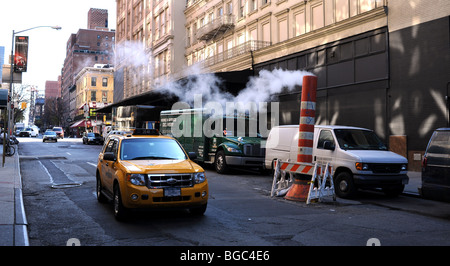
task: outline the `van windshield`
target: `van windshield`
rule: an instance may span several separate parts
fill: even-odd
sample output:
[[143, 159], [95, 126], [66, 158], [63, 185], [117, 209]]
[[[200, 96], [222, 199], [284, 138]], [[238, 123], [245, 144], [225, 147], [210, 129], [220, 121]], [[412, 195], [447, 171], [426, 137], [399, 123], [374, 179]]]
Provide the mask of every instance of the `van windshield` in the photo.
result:
[[366, 130], [352, 129], [335, 129], [334, 131], [338, 141], [340, 148], [346, 150], [387, 150], [387, 148], [373, 131]]

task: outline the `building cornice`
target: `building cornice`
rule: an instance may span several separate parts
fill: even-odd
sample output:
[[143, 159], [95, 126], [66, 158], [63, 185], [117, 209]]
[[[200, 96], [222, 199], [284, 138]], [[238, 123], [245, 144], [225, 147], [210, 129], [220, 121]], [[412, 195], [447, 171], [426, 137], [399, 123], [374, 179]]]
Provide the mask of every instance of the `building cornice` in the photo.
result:
[[383, 27], [383, 26], [387, 26], [387, 13], [384, 7], [380, 7], [371, 11], [363, 13], [345, 20], [341, 21], [301, 35], [259, 50], [254, 52], [254, 56], [255, 64], [261, 63], [267, 61], [305, 50], [334, 41]]

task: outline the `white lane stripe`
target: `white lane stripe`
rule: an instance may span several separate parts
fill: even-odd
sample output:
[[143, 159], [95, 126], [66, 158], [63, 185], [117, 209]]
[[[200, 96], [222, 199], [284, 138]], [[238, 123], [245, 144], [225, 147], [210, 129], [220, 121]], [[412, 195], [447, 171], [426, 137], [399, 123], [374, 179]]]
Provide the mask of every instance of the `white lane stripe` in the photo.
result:
[[50, 179], [50, 184], [54, 184], [53, 178], [52, 177], [50, 173], [49, 173], [47, 168], [43, 165], [41, 161], [38, 161], [39, 163], [48, 175]]

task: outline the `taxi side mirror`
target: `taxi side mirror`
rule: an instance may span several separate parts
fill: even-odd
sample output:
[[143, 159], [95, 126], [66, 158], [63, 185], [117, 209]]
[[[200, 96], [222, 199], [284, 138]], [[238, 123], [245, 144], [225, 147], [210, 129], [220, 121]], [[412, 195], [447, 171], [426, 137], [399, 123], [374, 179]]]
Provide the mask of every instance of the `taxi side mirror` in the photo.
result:
[[110, 152], [106, 152], [105, 154], [104, 152], [103, 159], [103, 160], [112, 161], [116, 161], [116, 155], [115, 157], [114, 153]]
[[195, 152], [190, 152], [188, 153], [189, 159], [193, 160], [197, 159], [197, 156]]

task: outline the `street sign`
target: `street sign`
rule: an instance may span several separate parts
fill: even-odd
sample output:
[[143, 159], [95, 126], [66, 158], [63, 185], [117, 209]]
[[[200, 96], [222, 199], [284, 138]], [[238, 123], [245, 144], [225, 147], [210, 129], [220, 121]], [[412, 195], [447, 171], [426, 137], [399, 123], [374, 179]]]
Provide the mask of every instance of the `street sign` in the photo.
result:
[[6, 89], [0, 89], [0, 108], [5, 108], [7, 107], [8, 95], [8, 90]]

